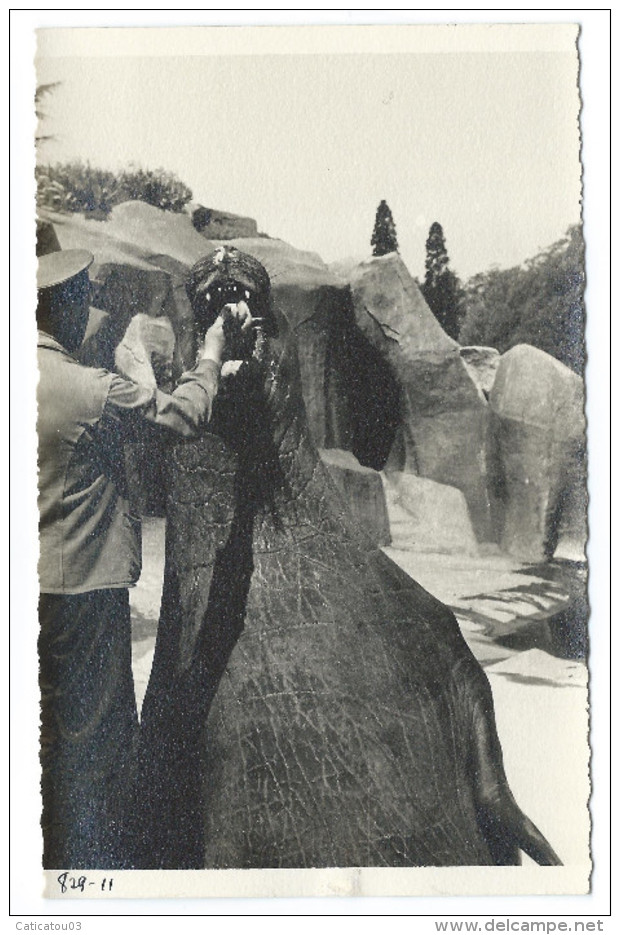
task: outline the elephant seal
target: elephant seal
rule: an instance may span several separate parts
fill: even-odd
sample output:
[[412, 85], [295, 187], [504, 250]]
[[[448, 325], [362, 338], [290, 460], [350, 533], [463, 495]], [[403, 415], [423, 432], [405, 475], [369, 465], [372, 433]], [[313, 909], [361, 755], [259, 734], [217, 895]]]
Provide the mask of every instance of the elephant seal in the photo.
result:
[[[541, 864], [560, 863], [549, 844], [517, 806], [505, 778], [489, 680], [463, 640], [455, 616], [376, 548], [350, 517], [310, 438], [302, 399], [295, 341], [284, 316], [268, 306], [278, 337], [259, 339], [235, 376], [223, 381], [208, 429], [199, 439], [171, 447], [165, 579], [153, 668], [142, 713], [142, 746], [138, 786], [142, 811], [140, 866], [174, 868], [292, 868], [357, 866], [392, 867], [515, 864], [521, 848]], [[198, 272], [213, 288], [221, 268], [229, 278], [239, 257], [206, 258]], [[244, 259], [244, 278], [253, 264]]]

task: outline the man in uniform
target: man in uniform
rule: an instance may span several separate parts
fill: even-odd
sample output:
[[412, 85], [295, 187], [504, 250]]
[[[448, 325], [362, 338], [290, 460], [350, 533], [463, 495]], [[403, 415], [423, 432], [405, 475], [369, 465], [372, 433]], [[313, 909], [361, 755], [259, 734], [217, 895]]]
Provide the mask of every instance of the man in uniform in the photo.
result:
[[[40, 541], [40, 628], [41, 744], [44, 850], [43, 867], [63, 869], [132, 866], [131, 850], [127, 838], [126, 800], [134, 760], [138, 723], [131, 667], [131, 640], [128, 589], [138, 581], [141, 563], [140, 519], [130, 513], [123, 467], [123, 442], [133, 423], [144, 420], [178, 436], [193, 437], [209, 417], [218, 386], [225, 340], [222, 314], [207, 331], [194, 369], [182, 375], [172, 394], [139, 385], [105, 370], [82, 366], [72, 355], [81, 346], [88, 320], [92, 255], [80, 249], [50, 253], [39, 258], [37, 319], [39, 372], [38, 405]], [[245, 302], [226, 306], [243, 333], [252, 326], [252, 317]]]

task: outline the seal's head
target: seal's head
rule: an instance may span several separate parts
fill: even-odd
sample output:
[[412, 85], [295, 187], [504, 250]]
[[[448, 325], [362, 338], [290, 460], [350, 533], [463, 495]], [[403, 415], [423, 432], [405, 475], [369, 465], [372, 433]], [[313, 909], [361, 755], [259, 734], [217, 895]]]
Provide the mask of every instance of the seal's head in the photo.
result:
[[228, 303], [246, 302], [253, 317], [260, 319], [260, 328], [266, 337], [275, 337], [277, 330], [272, 306], [270, 278], [264, 266], [254, 257], [231, 246], [222, 246], [200, 260], [191, 268], [186, 284], [186, 289], [194, 314], [197, 336], [202, 336]]

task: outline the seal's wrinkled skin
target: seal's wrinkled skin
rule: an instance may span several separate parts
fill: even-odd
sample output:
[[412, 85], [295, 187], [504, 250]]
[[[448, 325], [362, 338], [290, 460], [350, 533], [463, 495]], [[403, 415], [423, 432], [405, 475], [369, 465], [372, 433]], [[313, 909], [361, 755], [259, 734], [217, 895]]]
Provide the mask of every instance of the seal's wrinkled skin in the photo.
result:
[[221, 388], [207, 434], [173, 449], [162, 611], [151, 680], [143, 708], [140, 795], [145, 798], [140, 866], [206, 868], [478, 865], [518, 863], [520, 847], [543, 865], [560, 862], [546, 841], [516, 805], [505, 778], [489, 682], [464, 641], [452, 612], [409, 578], [369, 541], [350, 519], [310, 440], [301, 395], [294, 339], [280, 317], [278, 338], [269, 343], [261, 361], [248, 361]]

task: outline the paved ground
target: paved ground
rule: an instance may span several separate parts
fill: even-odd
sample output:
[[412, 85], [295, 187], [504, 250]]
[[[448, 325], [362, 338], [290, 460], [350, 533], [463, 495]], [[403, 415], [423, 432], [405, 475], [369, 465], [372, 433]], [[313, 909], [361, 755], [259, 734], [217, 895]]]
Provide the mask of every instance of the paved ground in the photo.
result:
[[383, 550], [412, 577], [454, 611], [466, 639], [480, 663], [485, 667], [520, 652], [535, 648], [543, 650], [550, 655], [578, 659], [584, 659], [583, 633], [579, 617], [586, 613], [583, 600], [584, 568], [580, 563], [562, 561], [548, 564], [526, 565], [496, 551], [490, 551], [478, 557], [408, 551], [389, 547]]
[[[498, 729], [504, 752], [506, 771], [517, 801], [547, 836], [565, 864], [575, 866], [588, 862], [588, 745], [587, 668], [581, 658], [563, 659], [567, 645], [579, 657], [581, 645], [566, 639], [566, 616], [575, 601], [575, 587], [584, 573], [578, 563], [526, 566], [498, 553], [478, 557], [412, 552], [387, 548], [385, 552], [424, 587], [454, 610], [466, 641], [488, 674], [494, 695]], [[139, 707], [143, 701], [153, 656], [164, 566], [164, 520], [146, 519], [143, 528], [144, 569], [139, 584], [131, 593], [134, 676]]]

